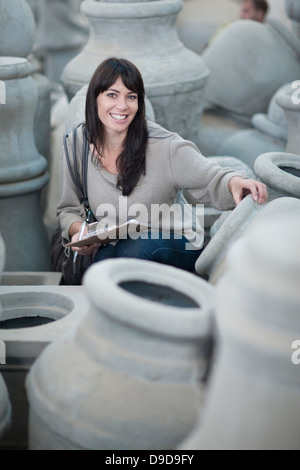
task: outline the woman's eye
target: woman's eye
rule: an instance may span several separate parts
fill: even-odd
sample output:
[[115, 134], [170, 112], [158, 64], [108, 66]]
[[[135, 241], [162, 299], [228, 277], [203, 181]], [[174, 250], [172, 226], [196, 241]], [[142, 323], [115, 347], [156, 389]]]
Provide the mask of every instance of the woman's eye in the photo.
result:
[[129, 95], [129, 99], [134, 100], [138, 99], [137, 98], [137, 95]]
[[117, 97], [116, 96], [116, 94], [114, 93], [108, 93], [108, 95], [106, 96], [113, 98]]

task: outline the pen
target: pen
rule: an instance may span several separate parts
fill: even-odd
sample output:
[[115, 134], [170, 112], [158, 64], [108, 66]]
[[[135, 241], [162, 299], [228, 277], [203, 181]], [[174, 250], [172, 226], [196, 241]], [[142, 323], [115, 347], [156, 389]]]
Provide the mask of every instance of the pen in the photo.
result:
[[[85, 229], [87, 224], [86, 219], [82, 224], [78, 240], [82, 240]], [[76, 262], [78, 255], [78, 251], [76, 251], [73, 258], [73, 273], [76, 274]]]

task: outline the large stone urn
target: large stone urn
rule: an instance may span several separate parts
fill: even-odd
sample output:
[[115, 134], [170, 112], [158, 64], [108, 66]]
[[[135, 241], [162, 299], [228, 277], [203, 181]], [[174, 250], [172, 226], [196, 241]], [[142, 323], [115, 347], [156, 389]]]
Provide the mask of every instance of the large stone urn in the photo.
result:
[[278, 20], [270, 19], [266, 25], [255, 21], [243, 20], [234, 22], [220, 33], [213, 42], [204, 52], [202, 56], [210, 71], [210, 75], [205, 93], [206, 101], [236, 115], [251, 118], [256, 113], [266, 113], [271, 99], [275, 92], [283, 85], [297, 79], [300, 75], [300, 40]]
[[82, 2], [81, 11], [86, 15], [90, 25], [90, 37], [82, 52], [77, 56], [65, 67], [61, 80], [70, 100], [80, 88], [89, 82], [95, 70], [102, 60], [110, 56], [124, 57], [132, 61], [139, 69], [143, 76], [147, 95], [154, 109], [157, 122], [167, 128], [195, 142], [198, 142], [199, 123], [202, 113], [202, 100], [204, 89], [208, 76], [208, 70], [201, 57], [186, 48], [178, 37], [176, 27], [176, 18], [183, 5], [183, 0], [163, 0], [136, 2], [129, 1], [123, 2], [90, 0]]
[[42, 218], [40, 203], [40, 192], [48, 181], [47, 164], [46, 159], [39, 154], [34, 143], [33, 130], [33, 122], [37, 99], [37, 87], [30, 74], [32, 69], [31, 64], [26, 59], [13, 57], [1, 57], [0, 62], [0, 80], [4, 86], [5, 98], [5, 103], [0, 105], [0, 119], [1, 123], [0, 134], [0, 223], [2, 235], [6, 246], [6, 271], [45, 271], [50, 270], [49, 242]]
[[207, 399], [202, 410], [198, 425], [188, 438], [178, 447], [182, 450], [210, 449], [243, 450], [300, 450], [300, 367], [299, 363], [300, 349], [300, 254], [299, 250], [300, 228], [300, 201], [292, 198], [282, 198], [271, 202], [259, 215], [247, 233], [232, 248], [228, 256], [229, 269], [217, 287], [216, 313], [218, 336], [218, 354], [207, 392]]
[[99, 449], [106, 450], [120, 449], [171, 449], [187, 435], [195, 423], [196, 411], [201, 406], [211, 353], [211, 326], [214, 288], [196, 276], [178, 269], [148, 261], [116, 259], [98, 263], [89, 269], [84, 280], [85, 291], [90, 303], [90, 311], [73, 334], [68, 333], [47, 347], [34, 364], [28, 377], [27, 388], [30, 405], [29, 433], [30, 437], [30, 449]]

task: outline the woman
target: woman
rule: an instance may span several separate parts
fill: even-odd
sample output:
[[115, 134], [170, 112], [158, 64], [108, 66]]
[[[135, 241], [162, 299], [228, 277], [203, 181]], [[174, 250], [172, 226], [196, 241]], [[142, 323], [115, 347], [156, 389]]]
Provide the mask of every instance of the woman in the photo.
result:
[[[251, 193], [255, 201], [263, 204], [267, 198], [266, 186], [254, 180], [244, 178], [229, 168], [222, 168], [203, 157], [194, 144], [152, 122], [146, 121], [145, 115], [144, 86], [141, 74], [133, 64], [125, 59], [109, 58], [98, 67], [90, 82], [86, 99], [86, 121], [77, 134], [76, 150], [79, 157], [82, 147], [83, 134], [87, 133], [89, 144], [89, 157], [87, 175], [89, 204], [97, 220], [108, 226], [124, 222], [134, 217], [146, 224], [151, 225], [151, 229], [143, 232], [138, 236], [134, 236], [104, 245], [97, 244], [72, 249], [82, 255], [89, 255], [94, 249], [99, 248], [94, 262], [116, 257], [129, 257], [145, 259], [168, 264], [190, 271], [194, 271], [194, 266], [203, 246], [203, 228], [197, 224], [195, 229], [183, 220], [181, 209], [174, 202], [177, 192], [182, 189], [188, 190], [200, 203], [209, 205], [221, 210], [229, 210], [239, 203], [245, 194]], [[62, 195], [57, 212], [65, 241], [75, 241], [79, 239], [84, 216], [84, 211], [64, 157], [62, 159]], [[68, 149], [72, 162], [72, 137], [68, 142]], [[158, 209], [167, 208], [173, 209], [162, 214]], [[80, 163], [77, 171], [82, 172]]]

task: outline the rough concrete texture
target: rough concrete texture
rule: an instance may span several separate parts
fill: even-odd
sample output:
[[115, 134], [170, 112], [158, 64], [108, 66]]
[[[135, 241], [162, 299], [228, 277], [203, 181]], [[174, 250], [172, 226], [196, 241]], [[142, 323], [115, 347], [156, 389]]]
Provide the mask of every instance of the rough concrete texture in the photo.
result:
[[210, 382], [206, 401], [198, 425], [187, 439], [178, 447], [182, 450], [194, 449], [259, 450], [298, 450], [300, 429], [300, 397], [299, 393], [300, 379], [299, 369], [300, 345], [300, 318], [299, 314], [300, 298], [299, 284], [300, 276], [299, 240], [300, 234], [300, 200], [291, 198], [280, 198], [267, 205], [260, 213], [237, 243], [233, 246], [228, 255], [228, 271], [217, 286], [216, 316], [219, 342], [218, 355]]
[[[31, 369], [27, 382], [27, 387], [30, 404], [30, 449], [172, 449], [193, 426], [197, 410], [203, 397], [203, 380], [207, 372], [210, 351], [213, 287], [204, 281], [186, 272], [165, 266], [138, 260], [109, 260], [92, 267], [87, 273], [84, 281], [86, 294], [90, 302], [89, 314], [73, 335], [64, 336], [47, 347]], [[171, 288], [164, 299], [152, 300], [132, 293], [119, 285], [125, 282], [141, 281], [147, 285], [151, 283], [166, 289]], [[196, 302], [195, 309], [165, 304], [164, 300], [172, 300], [175, 293], [186, 296]]]

